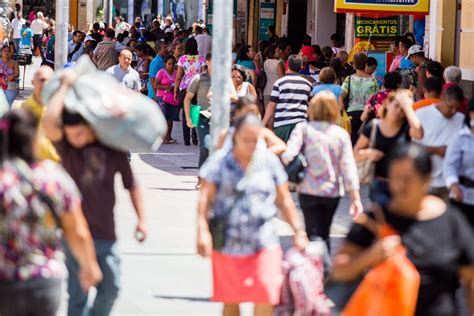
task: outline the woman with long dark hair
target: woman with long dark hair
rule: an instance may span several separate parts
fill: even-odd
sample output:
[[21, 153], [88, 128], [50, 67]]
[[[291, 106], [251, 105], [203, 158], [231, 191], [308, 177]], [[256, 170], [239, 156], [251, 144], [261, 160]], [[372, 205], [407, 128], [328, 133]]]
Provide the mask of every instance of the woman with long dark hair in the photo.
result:
[[[428, 315], [435, 316], [460, 314], [456, 293], [460, 285], [464, 285], [471, 308], [470, 313], [473, 313], [474, 255], [474, 232], [458, 209], [449, 206], [441, 199], [428, 193], [431, 181], [432, 163], [430, 156], [422, 147], [412, 144], [404, 144], [395, 147], [388, 162], [388, 175], [391, 198], [385, 205], [375, 208], [353, 226], [333, 261], [332, 279], [342, 282], [351, 282], [356, 280], [368, 271], [399, 252], [401, 244], [406, 248], [406, 255], [420, 274], [420, 284], [414, 316]], [[382, 228], [380, 224], [390, 227], [397, 234], [389, 236], [378, 236]]]
[[[197, 43], [194, 38], [189, 38], [185, 44], [184, 55], [179, 58], [176, 78], [174, 86], [174, 91], [175, 99], [179, 101], [180, 107], [183, 109], [185, 94], [186, 96], [187, 89], [193, 77], [201, 72], [205, 66], [206, 60], [204, 56], [199, 56]], [[182, 121], [184, 142], [186, 146], [190, 146], [191, 135], [191, 131], [187, 125], [184, 110], [182, 112]], [[194, 145], [198, 145], [198, 139], [195, 127], [192, 130], [192, 141]]]
[[239, 65], [243, 67], [249, 71], [250, 75], [249, 82], [253, 84], [257, 83], [256, 82], [256, 67], [254, 62], [255, 52], [252, 47], [253, 46], [247, 45], [242, 45], [242, 46], [238, 52], [236, 57], [235, 64]]

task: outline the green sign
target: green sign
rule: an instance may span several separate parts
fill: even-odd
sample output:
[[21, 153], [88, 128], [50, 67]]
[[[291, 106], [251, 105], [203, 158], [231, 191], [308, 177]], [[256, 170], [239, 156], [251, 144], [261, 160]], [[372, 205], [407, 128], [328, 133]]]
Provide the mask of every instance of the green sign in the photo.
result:
[[373, 39], [382, 39], [393, 38], [399, 35], [399, 17], [395, 16], [379, 18], [363, 17], [357, 16], [355, 20], [355, 38], [366, 39], [370, 38]]
[[[207, 20], [206, 26], [212, 34], [213, 25], [212, 27], [213, 21], [213, 0], [208, 0], [208, 6], [207, 15], [206, 22]], [[237, 0], [234, 0], [233, 5], [233, 12], [234, 18], [237, 14]]]

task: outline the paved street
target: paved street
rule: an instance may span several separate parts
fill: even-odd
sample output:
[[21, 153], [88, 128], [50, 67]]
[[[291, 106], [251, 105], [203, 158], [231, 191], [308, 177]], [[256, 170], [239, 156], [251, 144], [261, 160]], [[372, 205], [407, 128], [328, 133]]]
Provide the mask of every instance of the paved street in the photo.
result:
[[[117, 179], [117, 197], [116, 220], [122, 260], [122, 290], [112, 315], [218, 315], [221, 308], [219, 304], [209, 302], [211, 291], [210, 261], [202, 259], [195, 254], [196, 218], [196, 204], [198, 193], [194, 188], [196, 183], [197, 146], [186, 147], [179, 145], [163, 145], [155, 154], [133, 154], [132, 165], [136, 177], [143, 189], [148, 221], [149, 238], [142, 246], [133, 238], [136, 219], [127, 192], [123, 190], [120, 179]], [[348, 199], [342, 199], [332, 230], [332, 236], [336, 238], [345, 234], [350, 221], [347, 211]], [[289, 230], [282, 221], [276, 221], [282, 236], [289, 236]], [[181, 134], [181, 123], [175, 125], [173, 135], [182, 145]], [[28, 67], [26, 83], [30, 87], [31, 76], [35, 67]], [[248, 315], [251, 307], [246, 305], [243, 315]], [[59, 315], [64, 315], [64, 305]]]

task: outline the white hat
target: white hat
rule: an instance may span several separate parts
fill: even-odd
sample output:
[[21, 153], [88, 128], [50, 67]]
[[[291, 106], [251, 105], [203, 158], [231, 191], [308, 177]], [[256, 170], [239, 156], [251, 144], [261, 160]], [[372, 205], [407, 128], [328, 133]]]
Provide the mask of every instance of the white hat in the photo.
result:
[[93, 37], [89, 36], [87, 36], [84, 41], [85, 42], [90, 41], [94, 41], [95, 42], [96, 41]]
[[409, 57], [414, 54], [420, 53], [424, 53], [423, 48], [419, 45], [413, 45], [409, 48], [408, 53], [408, 57]]

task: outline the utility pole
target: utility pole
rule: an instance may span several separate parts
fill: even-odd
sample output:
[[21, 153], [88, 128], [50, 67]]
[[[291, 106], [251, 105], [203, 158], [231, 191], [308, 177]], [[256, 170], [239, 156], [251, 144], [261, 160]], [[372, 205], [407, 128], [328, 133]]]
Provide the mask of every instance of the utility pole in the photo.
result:
[[129, 24], [133, 25], [134, 21], [134, 0], [128, 0], [127, 7], [128, 14], [127, 21]]
[[109, 27], [113, 26], [112, 25], [112, 16], [113, 4], [113, 0], [104, 0], [103, 4], [104, 12], [104, 22], [108, 24]]
[[211, 152], [214, 152], [219, 139], [220, 132], [229, 127], [230, 116], [231, 68], [231, 51], [233, 30], [232, 26], [233, 16], [233, 0], [219, 0], [213, 2], [213, 23], [212, 56], [212, 63], [213, 67], [211, 79], [211, 85], [212, 97], [211, 110], [212, 114], [211, 121]]
[[69, 17], [69, 0], [56, 0], [56, 24], [55, 47], [55, 69], [60, 69], [67, 63], [68, 49], [68, 39]]

